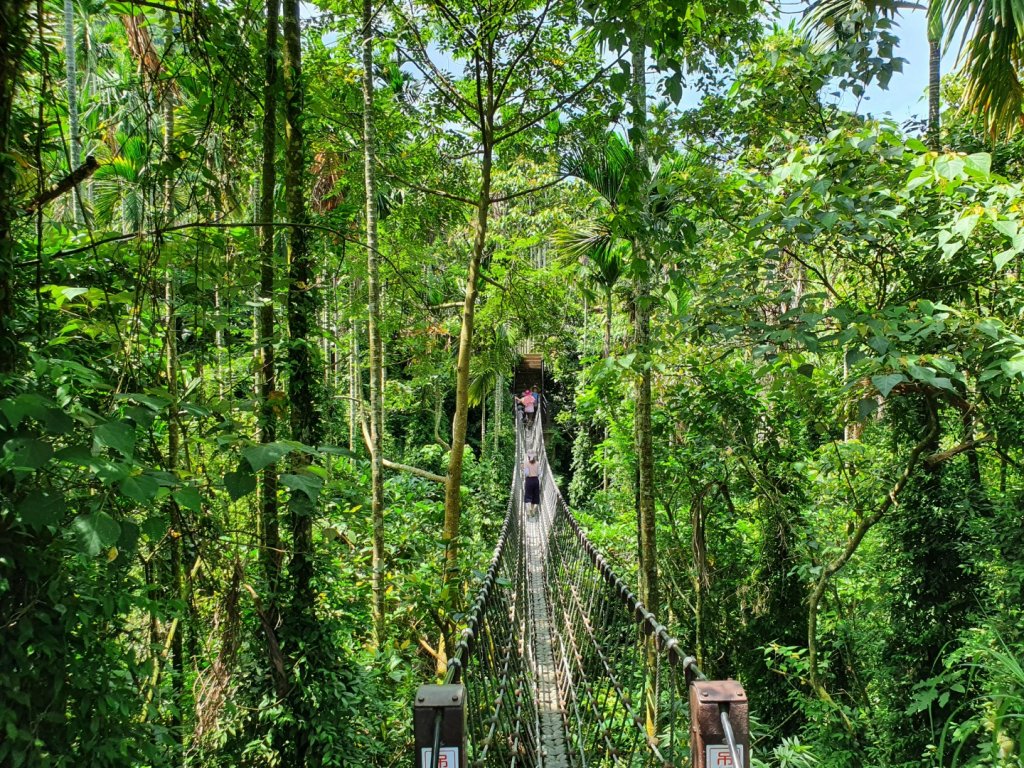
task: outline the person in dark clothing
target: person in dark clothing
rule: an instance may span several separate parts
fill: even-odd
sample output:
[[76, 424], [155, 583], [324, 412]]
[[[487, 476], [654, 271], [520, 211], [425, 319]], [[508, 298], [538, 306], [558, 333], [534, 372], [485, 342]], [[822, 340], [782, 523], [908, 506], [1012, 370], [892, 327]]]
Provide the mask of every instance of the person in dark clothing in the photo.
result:
[[541, 466], [535, 454], [531, 453], [527, 455], [527, 460], [524, 465], [523, 470], [525, 479], [524, 498], [524, 504], [528, 515], [532, 517], [537, 515], [539, 510], [540, 498], [540, 482]]

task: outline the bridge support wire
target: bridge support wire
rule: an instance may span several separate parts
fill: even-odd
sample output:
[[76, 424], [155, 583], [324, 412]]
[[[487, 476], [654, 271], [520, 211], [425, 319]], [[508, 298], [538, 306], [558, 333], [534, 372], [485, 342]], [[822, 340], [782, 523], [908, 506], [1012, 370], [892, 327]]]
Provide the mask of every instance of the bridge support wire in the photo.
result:
[[[466, 623], [450, 659], [445, 684], [465, 687], [464, 729], [457, 745], [443, 741], [449, 726], [441, 728], [442, 739], [435, 747], [433, 728], [416, 728], [416, 768], [518, 767], [527, 768], [583, 768], [692, 766], [696, 768], [750, 768], [746, 695], [737, 681], [706, 681], [694, 658], [683, 654], [677, 641], [624, 583], [586, 535], [559, 492], [547, 464], [541, 422], [527, 430], [517, 416], [516, 462], [506, 515], [491, 563], [467, 614]], [[527, 453], [535, 453], [542, 462], [540, 515], [532, 518], [524, 512], [522, 469]], [[438, 686], [422, 686], [417, 695], [417, 723], [435, 722], [420, 709]]]

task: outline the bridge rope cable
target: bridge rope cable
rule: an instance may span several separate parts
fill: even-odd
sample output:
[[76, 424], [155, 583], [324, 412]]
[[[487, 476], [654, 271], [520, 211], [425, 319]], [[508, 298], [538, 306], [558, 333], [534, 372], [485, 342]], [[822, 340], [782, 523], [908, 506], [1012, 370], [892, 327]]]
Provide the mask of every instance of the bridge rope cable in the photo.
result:
[[566, 734], [574, 757], [571, 765], [671, 766], [680, 764], [688, 755], [688, 684], [693, 679], [705, 679], [694, 658], [683, 654], [678, 643], [617, 574], [591, 541], [563, 498], [548, 467], [542, 430], [525, 434], [531, 449], [543, 458], [542, 508], [550, 538], [545, 560], [545, 578], [555, 631], [559, 682], [565, 707]]
[[[467, 765], [541, 768], [681, 766], [689, 756], [689, 684], [705, 679], [694, 658], [683, 653], [678, 642], [634, 594], [589, 539], [559, 491], [549, 467], [540, 423], [527, 429], [517, 413], [516, 460], [505, 517], [491, 561], [465, 617], [465, 623], [448, 664], [445, 683], [465, 685]], [[523, 503], [523, 468], [528, 452], [541, 461], [541, 503], [539, 516], [527, 517]], [[726, 718], [721, 725], [733, 765], [743, 765]], [[440, 731], [436, 729], [431, 768], [438, 766]]]

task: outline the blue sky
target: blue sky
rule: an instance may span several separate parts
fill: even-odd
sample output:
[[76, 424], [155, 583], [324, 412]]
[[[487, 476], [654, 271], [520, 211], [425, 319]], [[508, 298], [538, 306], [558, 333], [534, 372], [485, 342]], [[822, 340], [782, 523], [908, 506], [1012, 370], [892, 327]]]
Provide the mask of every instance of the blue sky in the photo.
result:
[[[905, 12], [897, 19], [898, 27], [894, 30], [901, 40], [897, 55], [906, 60], [903, 66], [903, 72], [894, 75], [887, 90], [874, 87], [869, 89], [858, 109], [860, 113], [868, 113], [879, 117], [887, 113], [900, 122], [913, 117], [926, 117], [927, 111], [928, 49], [926, 30], [926, 13], [922, 11]], [[853, 109], [857, 106], [853, 98], [848, 95], [842, 103], [844, 107]], [[943, 63], [945, 67], [950, 66], [952, 57], [948, 56]]]

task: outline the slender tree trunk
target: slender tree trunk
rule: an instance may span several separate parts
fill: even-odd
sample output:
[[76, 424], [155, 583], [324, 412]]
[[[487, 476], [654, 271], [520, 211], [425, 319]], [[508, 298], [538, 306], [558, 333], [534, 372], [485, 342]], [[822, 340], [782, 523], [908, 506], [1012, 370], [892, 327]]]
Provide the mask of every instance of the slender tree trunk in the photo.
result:
[[[166, 470], [173, 474], [178, 470], [180, 449], [180, 431], [177, 415], [179, 407], [177, 339], [174, 274], [172, 265], [169, 259], [165, 277], [165, 372], [168, 395], [171, 402], [168, 408], [168, 444]], [[184, 622], [179, 621], [183, 631], [176, 631], [172, 623], [170, 643], [172, 678], [175, 702], [171, 723], [172, 731], [177, 730], [179, 739], [186, 737], [181, 726], [181, 714], [185, 709], [183, 644]], [[172, 155], [175, 125], [174, 98], [170, 85], [166, 83], [162, 94], [163, 130], [163, 158], [166, 163]], [[173, 594], [175, 599], [183, 598], [182, 557], [182, 537], [171, 538], [170, 565]], [[169, 176], [163, 184], [162, 219], [164, 226], [172, 224], [176, 217], [173, 178]], [[173, 527], [180, 532], [183, 527], [180, 510], [172, 498], [168, 504]], [[170, 37], [172, 26], [171, 16], [167, 14], [164, 21], [165, 34]]]
[[[64, 32], [66, 75], [66, 83], [69, 130], [69, 150], [70, 172], [80, 167], [80, 134], [77, 98], [77, 77], [76, 44], [74, 18], [74, 8], [72, 0], [64, 0]], [[74, 222], [80, 227], [84, 221], [81, 198], [76, 188], [73, 193]]]
[[[653, 478], [653, 445], [651, 431], [651, 414], [652, 402], [650, 352], [650, 265], [641, 263], [634, 286], [634, 346], [644, 360], [637, 385], [634, 426], [638, 467], [638, 499], [641, 578], [641, 596], [649, 610], [657, 611], [660, 604], [658, 580]], [[632, 99], [635, 152], [639, 173], [647, 175], [645, 51], [642, 36], [631, 45], [633, 80]], [[642, 262], [648, 257], [643, 241], [634, 244], [634, 258]]]
[[452, 429], [452, 440], [446, 486], [443, 540], [446, 546], [446, 582], [454, 576], [458, 566], [458, 540], [461, 512], [460, 491], [468, 421], [468, 395], [474, 324], [474, 317], [482, 259], [486, 243], [491, 191], [492, 150], [490, 128], [488, 123], [484, 131], [480, 191], [474, 223], [474, 241], [467, 279], [456, 371], [456, 403]]
[[493, 448], [493, 453], [496, 455], [499, 449], [500, 434], [502, 427], [502, 417], [504, 378], [503, 374], [499, 373], [496, 378], [494, 397], [494, 426], [492, 430]]
[[383, 420], [383, 354], [380, 327], [380, 282], [379, 277], [375, 158], [375, 130], [373, 112], [374, 89], [373, 76], [373, 0], [363, 0], [362, 58], [363, 68], [362, 85], [363, 99], [364, 166], [367, 250], [369, 360], [370, 364], [370, 419], [372, 554], [372, 579], [374, 640], [379, 649], [385, 640], [384, 557]]
[[937, 151], [941, 148], [940, 118], [941, 56], [941, 26], [937, 29], [933, 29], [934, 23], [930, 21], [928, 34], [929, 56], [928, 116], [928, 141], [930, 148]]
[[604, 333], [603, 348], [603, 358], [608, 358], [610, 354], [613, 305], [611, 288], [606, 291], [605, 302]]
[[[278, 32], [280, 9], [280, 0], [267, 0], [264, 69], [261, 183], [259, 205], [260, 300], [259, 305], [259, 441], [264, 444], [274, 442], [277, 435], [277, 417], [275, 409], [275, 394], [277, 387], [274, 344], [275, 324], [274, 302], [275, 258], [274, 197], [276, 182], [277, 97], [279, 87], [278, 63]], [[277, 626], [278, 608], [277, 595], [280, 583], [282, 561], [279, 525], [277, 466], [273, 464], [263, 469], [260, 487], [261, 560], [267, 588], [266, 609], [270, 625]], [[284, 681], [278, 680], [277, 687], [280, 693]]]
[[28, 3], [23, 0], [0, 0], [0, 373], [12, 373], [20, 361], [21, 351], [13, 326], [14, 306], [14, 277], [17, 258], [17, 246], [9, 231], [17, 212], [11, 192], [16, 186], [17, 173], [14, 158], [10, 155], [11, 121], [14, 96], [18, 86], [22, 57], [27, 49]]
[[359, 443], [357, 438], [358, 430], [359, 409], [362, 395], [359, 377], [359, 328], [357, 307], [359, 288], [358, 280], [350, 264], [349, 271], [349, 322], [348, 326], [349, 334], [348, 374], [349, 394], [349, 450], [354, 453]]
[[[641, 364], [634, 408], [634, 433], [637, 456], [637, 509], [641, 599], [650, 611], [657, 613], [660, 607], [656, 537], [653, 446], [651, 414], [652, 406], [650, 330], [651, 309], [650, 268], [645, 240], [641, 237], [633, 243], [634, 259], [639, 263], [634, 284], [634, 348], [639, 354]], [[643, 30], [637, 29], [631, 42], [633, 132], [637, 170], [644, 180], [648, 172], [646, 101], [646, 49]], [[656, 738], [657, 708], [657, 686], [649, 685], [645, 697], [645, 720], [649, 737]], [[647, 640], [647, 659], [649, 680], [653, 681], [657, 653], [652, 639]], [[649, 197], [643, 195], [644, 219], [649, 212]]]

